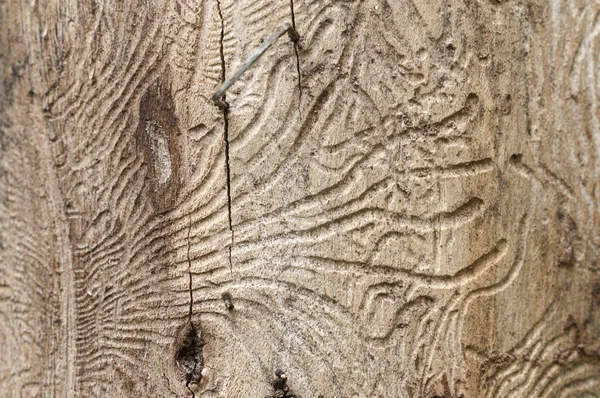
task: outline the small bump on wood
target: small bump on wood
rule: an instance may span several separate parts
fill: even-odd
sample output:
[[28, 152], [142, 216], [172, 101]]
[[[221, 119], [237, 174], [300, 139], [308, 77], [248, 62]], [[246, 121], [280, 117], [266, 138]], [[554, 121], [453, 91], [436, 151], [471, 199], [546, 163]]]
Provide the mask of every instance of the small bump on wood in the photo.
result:
[[225, 304], [225, 306], [228, 311], [232, 311], [234, 308], [234, 307], [231, 294], [229, 292], [225, 292], [222, 294], [222, 298]]

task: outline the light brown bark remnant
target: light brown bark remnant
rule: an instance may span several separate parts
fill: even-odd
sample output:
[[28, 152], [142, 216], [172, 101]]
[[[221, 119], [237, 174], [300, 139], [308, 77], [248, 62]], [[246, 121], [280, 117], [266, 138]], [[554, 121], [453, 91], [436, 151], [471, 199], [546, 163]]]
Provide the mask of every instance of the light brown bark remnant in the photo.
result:
[[[0, 4], [0, 358], [0, 391], [7, 396], [204, 396], [243, 397], [273, 394], [274, 369], [284, 369], [288, 388], [303, 397], [477, 397], [585, 395], [600, 392], [600, 115], [598, 111], [599, 5], [591, 1], [370, 0], [366, 1], [203, 1], [54, 1]], [[228, 91], [229, 110], [225, 114], [209, 101], [213, 91], [280, 23], [293, 20], [301, 43], [279, 42]]]

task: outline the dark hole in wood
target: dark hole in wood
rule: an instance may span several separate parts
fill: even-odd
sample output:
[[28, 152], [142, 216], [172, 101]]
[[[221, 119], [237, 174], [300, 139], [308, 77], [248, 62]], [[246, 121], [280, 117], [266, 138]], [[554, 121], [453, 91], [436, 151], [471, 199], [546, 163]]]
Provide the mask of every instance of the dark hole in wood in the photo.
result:
[[201, 378], [201, 373], [204, 367], [203, 350], [203, 343], [195, 325], [191, 324], [178, 346], [175, 356], [176, 363], [180, 369], [184, 372], [186, 380], [186, 386], [193, 384], [197, 384]]

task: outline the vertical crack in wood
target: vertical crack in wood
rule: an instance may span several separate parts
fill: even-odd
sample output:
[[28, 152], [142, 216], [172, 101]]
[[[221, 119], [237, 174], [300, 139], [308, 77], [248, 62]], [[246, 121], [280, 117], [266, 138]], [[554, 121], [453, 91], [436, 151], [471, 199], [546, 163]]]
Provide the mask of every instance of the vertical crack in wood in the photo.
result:
[[[298, 79], [299, 99], [298, 106], [299, 111], [300, 109], [302, 97], [302, 86], [300, 66], [299, 53], [299, 39], [294, 41], [294, 49], [296, 60], [296, 64]], [[296, 27], [295, 19], [294, 4], [294, 0], [290, 0], [291, 17], [292, 21], [292, 26], [295, 32], [298, 32], [298, 29]]]
[[191, 219], [188, 220], [187, 243], [188, 279], [189, 297], [190, 295], [189, 309], [189, 325], [176, 354], [176, 362], [185, 373], [186, 377], [186, 387], [193, 398], [195, 398], [195, 394], [190, 385], [199, 382], [204, 365], [203, 352], [202, 348], [203, 344], [201, 338], [198, 334], [198, 330], [193, 321], [193, 306], [194, 302], [193, 295], [193, 284], [191, 268], [191, 259], [190, 255], [191, 247], [191, 243], [190, 239], [191, 233]]
[[186, 384], [186, 387], [191, 394], [192, 398], [195, 398], [195, 394], [194, 392], [189, 385], [190, 383], [189, 379]]
[[[229, 228], [231, 235], [231, 241], [229, 246], [228, 257], [230, 269], [232, 273], [232, 250], [234, 242], [234, 232], [232, 226], [232, 215], [231, 206], [232, 202], [231, 197], [231, 184], [230, 161], [230, 145], [228, 133], [229, 128], [228, 119], [228, 106], [223, 107], [224, 129], [225, 153], [226, 177], [228, 208], [228, 218]], [[226, 67], [224, 53], [224, 27], [225, 23], [222, 12], [220, 0], [217, 0], [217, 9], [221, 22], [220, 45], [221, 71], [221, 83], [225, 82], [226, 78]], [[226, 96], [225, 93], [222, 98], [222, 101], [227, 105]]]
[[[192, 398], [195, 398], [195, 394], [190, 385], [195, 379], [199, 379], [198, 371], [198, 364], [203, 365], [202, 359], [198, 360], [198, 356], [202, 357], [202, 351], [198, 352], [197, 347], [198, 341], [197, 331], [192, 319], [193, 317], [193, 289], [190, 252], [191, 248], [190, 235], [191, 237], [191, 218], [188, 222], [187, 243], [188, 281], [190, 299], [189, 308], [189, 318], [190, 330], [186, 337], [186, 342], [179, 353], [184, 355], [178, 359], [184, 361], [186, 356], [191, 356], [193, 363], [192, 369], [187, 371], [186, 380], [186, 387], [191, 394]], [[188, 355], [187, 350], [191, 350], [190, 355]]]
[[190, 299], [189, 308], [189, 321], [191, 326], [193, 327], [192, 317], [193, 313], [193, 288], [191, 268], [190, 250], [191, 246], [190, 240], [191, 230], [191, 220], [189, 220], [189, 223], [187, 237], [187, 260], [188, 264], [189, 290]]

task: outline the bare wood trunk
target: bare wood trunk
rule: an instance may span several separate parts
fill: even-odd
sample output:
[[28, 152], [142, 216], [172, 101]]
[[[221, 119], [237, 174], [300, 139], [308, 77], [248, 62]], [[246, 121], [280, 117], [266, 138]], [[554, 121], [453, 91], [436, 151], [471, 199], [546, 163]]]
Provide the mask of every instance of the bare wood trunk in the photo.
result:
[[[381, 0], [347, 1], [304, 0], [38, 1], [0, 3], [0, 397], [276, 396], [285, 385], [300, 397], [600, 397], [600, 3], [590, 0]], [[283, 37], [231, 87], [224, 98], [230, 107], [222, 111], [209, 99], [215, 90], [282, 22], [292, 22], [302, 38], [296, 44]], [[287, 374], [273, 385], [276, 368]]]

